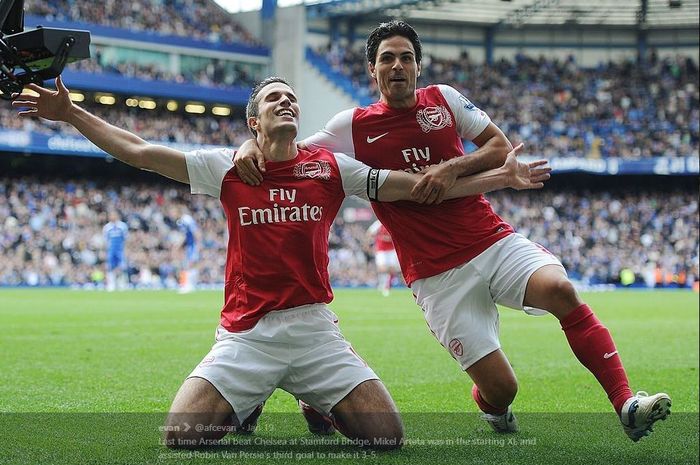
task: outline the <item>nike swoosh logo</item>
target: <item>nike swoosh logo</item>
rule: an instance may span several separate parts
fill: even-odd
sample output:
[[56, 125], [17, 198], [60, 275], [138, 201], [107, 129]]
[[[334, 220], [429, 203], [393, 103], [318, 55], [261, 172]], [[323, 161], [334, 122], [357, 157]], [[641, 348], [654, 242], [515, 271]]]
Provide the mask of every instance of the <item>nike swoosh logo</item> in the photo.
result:
[[605, 358], [603, 359], [608, 359], [612, 357], [619, 352], [617, 350], [611, 353], [605, 353], [603, 357]]
[[385, 136], [389, 133], [387, 132], [385, 133], [375, 137], [372, 137], [368, 136], [367, 139], [367, 143], [371, 144], [372, 143]]

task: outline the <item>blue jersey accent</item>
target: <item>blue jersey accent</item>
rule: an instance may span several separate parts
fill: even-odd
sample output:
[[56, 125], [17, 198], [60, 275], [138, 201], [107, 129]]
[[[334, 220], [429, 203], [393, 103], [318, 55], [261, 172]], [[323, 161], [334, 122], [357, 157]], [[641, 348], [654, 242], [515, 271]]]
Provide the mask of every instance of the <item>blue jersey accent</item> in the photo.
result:
[[191, 246], [195, 245], [196, 237], [196, 233], [198, 229], [197, 225], [194, 219], [189, 215], [185, 214], [179, 219], [177, 223], [181, 231], [185, 234], [184, 246]]
[[198, 228], [196, 221], [189, 215], [185, 213], [177, 222], [178, 226], [185, 236], [184, 245], [185, 249], [186, 261], [190, 265], [199, 259], [196, 240], [196, 235]]
[[128, 234], [128, 227], [123, 221], [118, 221], [114, 222], [110, 222], [103, 227], [103, 235], [106, 243], [107, 255], [107, 266], [110, 271], [118, 268], [122, 268], [125, 264], [125, 247]]

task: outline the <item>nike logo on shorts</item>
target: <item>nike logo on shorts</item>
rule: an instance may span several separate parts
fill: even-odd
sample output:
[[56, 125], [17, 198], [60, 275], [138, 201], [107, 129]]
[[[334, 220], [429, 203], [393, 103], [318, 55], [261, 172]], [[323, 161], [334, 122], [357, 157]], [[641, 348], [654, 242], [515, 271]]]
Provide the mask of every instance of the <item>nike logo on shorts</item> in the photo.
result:
[[604, 359], [608, 359], [612, 357], [619, 352], [617, 350], [611, 353], [605, 353], [603, 357]]

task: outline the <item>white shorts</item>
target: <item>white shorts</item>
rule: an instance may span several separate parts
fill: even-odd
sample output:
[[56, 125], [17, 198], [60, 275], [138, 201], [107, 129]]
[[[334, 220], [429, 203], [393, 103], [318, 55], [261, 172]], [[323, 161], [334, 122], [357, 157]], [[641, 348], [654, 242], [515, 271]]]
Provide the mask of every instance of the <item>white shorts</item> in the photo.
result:
[[422, 309], [428, 326], [438, 340], [460, 364], [465, 370], [485, 356], [500, 348], [499, 333], [499, 318], [496, 304], [522, 310], [533, 315], [546, 315], [546, 311], [523, 306], [527, 283], [534, 272], [546, 265], [557, 265], [563, 267], [560, 261], [542, 246], [534, 243], [519, 234], [512, 234], [494, 244], [471, 261], [435, 276], [415, 281], [411, 286], [417, 302]]
[[377, 251], [375, 254], [375, 263], [377, 267], [381, 267], [398, 270], [400, 267], [397, 255], [395, 250], [389, 250], [385, 251]]
[[337, 316], [321, 303], [268, 313], [250, 330], [232, 333], [219, 326], [216, 333], [216, 342], [208, 354], [189, 376], [203, 378], [210, 382], [231, 405], [239, 421], [243, 422], [259, 404], [267, 400], [276, 388], [281, 388], [325, 414], [329, 414], [332, 408], [358, 385], [364, 381], [379, 378], [356, 353], [340, 333]]

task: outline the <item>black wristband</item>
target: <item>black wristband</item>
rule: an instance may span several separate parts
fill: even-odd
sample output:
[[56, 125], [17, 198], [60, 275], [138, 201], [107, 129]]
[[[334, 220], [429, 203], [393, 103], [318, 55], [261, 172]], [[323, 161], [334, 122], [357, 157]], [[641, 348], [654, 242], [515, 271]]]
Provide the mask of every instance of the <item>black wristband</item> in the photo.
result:
[[370, 200], [374, 201], [378, 201], [378, 185], [380, 169], [370, 169], [367, 176], [367, 195]]

